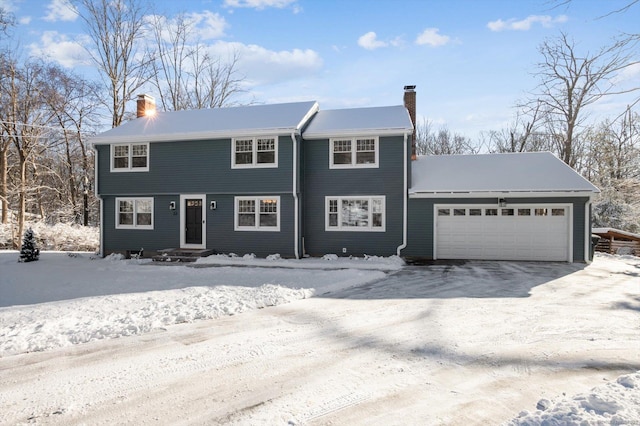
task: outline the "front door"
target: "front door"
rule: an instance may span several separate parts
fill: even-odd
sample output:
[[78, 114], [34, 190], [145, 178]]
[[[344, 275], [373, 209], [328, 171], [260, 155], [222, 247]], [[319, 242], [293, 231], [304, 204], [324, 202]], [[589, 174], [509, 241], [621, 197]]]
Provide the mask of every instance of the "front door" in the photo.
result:
[[205, 195], [181, 195], [181, 223], [182, 227], [181, 234], [181, 248], [206, 248], [205, 237], [206, 226], [205, 223], [205, 212], [204, 208], [206, 199]]
[[186, 217], [185, 230], [185, 243], [188, 245], [194, 244], [195, 245], [202, 245], [202, 199], [186, 199], [185, 202]]

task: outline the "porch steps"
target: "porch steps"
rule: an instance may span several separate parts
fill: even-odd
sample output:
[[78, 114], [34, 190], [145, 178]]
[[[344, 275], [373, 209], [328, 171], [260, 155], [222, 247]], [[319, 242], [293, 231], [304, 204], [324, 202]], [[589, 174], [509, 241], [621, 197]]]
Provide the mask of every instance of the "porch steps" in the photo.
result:
[[206, 257], [216, 253], [214, 249], [185, 249], [167, 248], [169, 249], [158, 250], [158, 254], [152, 257], [152, 261], [163, 262], [194, 262], [201, 257]]

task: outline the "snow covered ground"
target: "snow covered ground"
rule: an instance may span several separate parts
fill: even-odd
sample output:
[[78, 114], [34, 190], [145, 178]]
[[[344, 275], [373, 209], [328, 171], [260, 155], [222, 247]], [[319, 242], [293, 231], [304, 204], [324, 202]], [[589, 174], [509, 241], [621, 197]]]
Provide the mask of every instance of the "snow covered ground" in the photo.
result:
[[640, 258], [599, 255], [591, 266], [556, 263], [483, 262], [407, 267], [397, 258], [346, 259], [329, 256], [323, 259], [286, 260], [277, 258], [211, 256], [190, 267], [159, 265], [140, 260], [98, 259], [91, 255], [43, 252], [39, 262], [17, 264], [18, 251], [0, 251], [0, 424], [38, 423], [43, 424], [496, 424], [640, 424]]

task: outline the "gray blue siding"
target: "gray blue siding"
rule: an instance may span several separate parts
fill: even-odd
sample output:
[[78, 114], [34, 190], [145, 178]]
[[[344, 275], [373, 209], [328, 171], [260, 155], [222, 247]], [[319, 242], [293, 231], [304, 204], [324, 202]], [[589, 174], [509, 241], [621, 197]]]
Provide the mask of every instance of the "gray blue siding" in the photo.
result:
[[[396, 254], [397, 247], [402, 244], [404, 175], [404, 162], [403, 137], [379, 137], [379, 168], [329, 169], [329, 139], [304, 140], [304, 169], [303, 173], [304, 183], [304, 245], [305, 253], [314, 256], [319, 256], [330, 253], [343, 255], [342, 249], [347, 248], [346, 255], [382, 255], [386, 256]], [[325, 196], [362, 196], [364, 195], [377, 195], [386, 197], [386, 232], [369, 232], [325, 231]]]
[[[401, 254], [408, 257], [418, 257], [432, 259], [434, 255], [433, 249], [434, 245], [434, 204], [496, 204], [496, 198], [489, 198], [471, 199], [465, 198], [421, 199], [415, 198], [408, 201], [408, 244]], [[573, 261], [580, 262], [585, 261], [584, 252], [586, 231], [585, 230], [585, 205], [589, 199], [568, 197], [564, 198], [508, 198], [510, 203], [532, 204], [545, 203], [555, 204], [560, 203], [565, 204], [569, 203], [573, 205]]]

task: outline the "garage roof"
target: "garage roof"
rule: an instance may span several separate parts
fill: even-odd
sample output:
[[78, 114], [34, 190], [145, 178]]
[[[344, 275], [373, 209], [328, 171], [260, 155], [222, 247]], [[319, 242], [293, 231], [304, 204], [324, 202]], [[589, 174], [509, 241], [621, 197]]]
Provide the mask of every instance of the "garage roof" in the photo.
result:
[[573, 192], [592, 193], [601, 191], [550, 152], [536, 152], [534, 153], [511, 153], [468, 155], [422, 156], [412, 163], [412, 186], [409, 192], [415, 196], [419, 194], [468, 194], [478, 195], [482, 194], [523, 192], [530, 193], [560, 193]]

